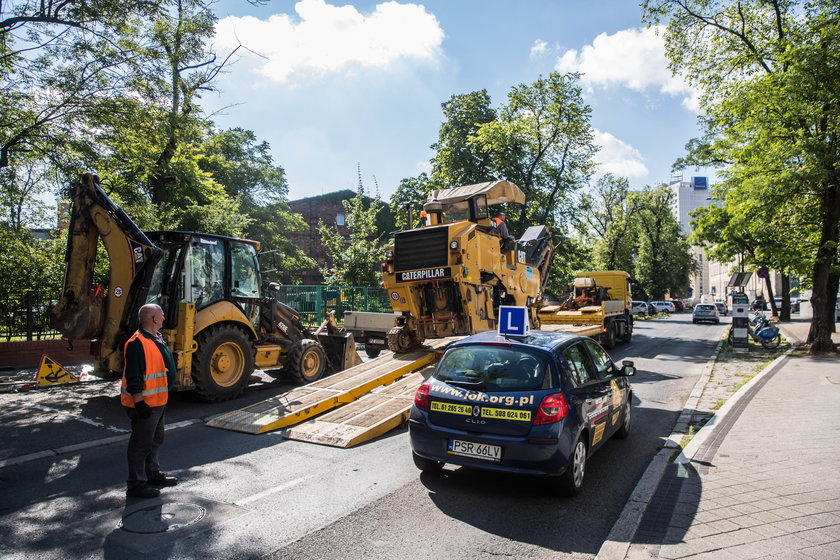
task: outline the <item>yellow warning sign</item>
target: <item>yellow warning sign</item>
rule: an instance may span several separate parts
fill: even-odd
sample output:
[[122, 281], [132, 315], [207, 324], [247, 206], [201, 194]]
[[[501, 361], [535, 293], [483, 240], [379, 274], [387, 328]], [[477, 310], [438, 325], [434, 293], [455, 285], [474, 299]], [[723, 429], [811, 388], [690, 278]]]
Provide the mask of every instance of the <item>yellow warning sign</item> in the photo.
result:
[[38, 386], [45, 386], [68, 383], [78, 382], [79, 378], [45, 354], [42, 357], [35, 380]]

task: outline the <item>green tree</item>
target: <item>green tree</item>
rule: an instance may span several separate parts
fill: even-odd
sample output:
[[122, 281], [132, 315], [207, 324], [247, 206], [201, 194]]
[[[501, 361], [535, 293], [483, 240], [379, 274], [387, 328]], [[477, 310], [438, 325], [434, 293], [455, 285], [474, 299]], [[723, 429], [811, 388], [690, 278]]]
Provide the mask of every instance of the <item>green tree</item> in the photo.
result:
[[[420, 211], [427, 200], [428, 194], [433, 188], [430, 179], [426, 173], [422, 173], [416, 177], [402, 179], [399, 185], [390, 200], [391, 209], [396, 219], [396, 227], [399, 229], [409, 229], [417, 226]], [[415, 223], [409, 225], [409, 209], [410, 209]]]
[[378, 286], [380, 281], [379, 265], [383, 262], [386, 248], [381, 241], [383, 235], [377, 228], [377, 218], [384, 205], [378, 198], [369, 201], [361, 182], [356, 196], [349, 200], [341, 201], [346, 211], [346, 234], [336, 226], [330, 227], [320, 223], [319, 230], [322, 243], [327, 252], [328, 264], [320, 269], [327, 285], [354, 286]]
[[736, 223], [782, 224], [786, 243], [762, 248], [766, 262], [776, 262], [784, 272], [802, 273], [813, 286], [812, 302], [814, 313], [808, 338], [812, 352], [833, 351], [834, 303], [840, 278], [837, 247], [840, 236], [840, 107], [836, 93], [840, 88], [840, 7], [835, 1], [727, 0], [647, 0], [643, 5], [648, 23], [667, 21], [666, 47], [672, 70], [683, 75], [702, 91], [704, 137], [690, 145], [691, 151], [684, 163], [721, 163], [725, 164], [717, 194]]
[[479, 183], [491, 180], [493, 175], [489, 153], [478, 145], [470, 142], [482, 125], [496, 121], [496, 111], [490, 107], [490, 97], [485, 89], [465, 94], [454, 95], [442, 105], [444, 120], [440, 127], [437, 142], [431, 146], [436, 153], [432, 161], [432, 181], [436, 186], [431, 188], [439, 189]]
[[508, 102], [499, 112], [497, 120], [481, 125], [476, 135], [468, 141], [490, 157], [490, 168], [495, 177], [510, 180], [519, 186], [526, 195], [526, 201], [508, 221], [512, 235], [520, 234], [530, 224], [546, 224], [555, 231], [563, 229], [573, 211], [572, 195], [587, 183], [594, 168], [592, 157], [596, 150], [589, 121], [591, 109], [583, 101], [578, 74], [551, 73], [547, 78], [540, 78], [533, 83], [516, 85], [508, 94]]
[[630, 205], [630, 201], [638, 201], [638, 198], [629, 198], [629, 180], [608, 173], [598, 179], [591, 193], [585, 193], [581, 197], [579, 214], [594, 241], [595, 268], [607, 270], [622, 270], [630, 272], [634, 269], [633, 255], [637, 249], [633, 230], [635, 211]]
[[79, 120], [98, 104], [98, 100], [112, 95], [124, 86], [125, 66], [129, 56], [121, 41], [135, 21], [146, 19], [157, 13], [160, 2], [141, 0], [28, 0], [21, 2], [0, 3], [0, 169], [14, 165], [14, 154], [37, 152], [46, 158], [69, 140], [71, 144], [81, 142]]
[[662, 299], [668, 291], [672, 296], [683, 294], [688, 286], [690, 274], [695, 270], [696, 265], [685, 235], [681, 233], [680, 226], [672, 212], [674, 192], [664, 186], [656, 189], [648, 188], [641, 192], [632, 194], [634, 209], [635, 235], [638, 241], [638, 252], [635, 263], [635, 278], [640, 287], [653, 298]]
[[278, 274], [290, 273], [302, 269], [315, 267], [315, 262], [289, 239], [293, 232], [305, 230], [306, 226], [302, 217], [292, 212], [287, 201], [288, 188], [283, 168], [274, 165], [268, 142], [259, 142], [252, 131], [236, 128], [229, 130], [209, 133], [209, 137], [202, 143], [202, 156], [199, 161], [199, 167], [213, 176], [214, 180], [223, 185], [228, 196], [240, 202], [237, 212], [251, 218], [242, 235], [260, 241], [262, 251], [276, 251], [283, 256], [275, 261]]

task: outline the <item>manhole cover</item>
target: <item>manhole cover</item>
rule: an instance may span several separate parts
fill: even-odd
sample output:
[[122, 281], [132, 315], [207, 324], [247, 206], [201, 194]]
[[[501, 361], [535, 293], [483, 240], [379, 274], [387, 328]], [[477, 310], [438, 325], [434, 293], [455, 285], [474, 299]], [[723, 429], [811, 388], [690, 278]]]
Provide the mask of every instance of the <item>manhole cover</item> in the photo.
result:
[[128, 532], [145, 534], [162, 533], [172, 531], [190, 526], [201, 520], [206, 515], [206, 509], [199, 505], [187, 503], [167, 503], [159, 505], [151, 506], [132, 512], [120, 521], [118, 527]]

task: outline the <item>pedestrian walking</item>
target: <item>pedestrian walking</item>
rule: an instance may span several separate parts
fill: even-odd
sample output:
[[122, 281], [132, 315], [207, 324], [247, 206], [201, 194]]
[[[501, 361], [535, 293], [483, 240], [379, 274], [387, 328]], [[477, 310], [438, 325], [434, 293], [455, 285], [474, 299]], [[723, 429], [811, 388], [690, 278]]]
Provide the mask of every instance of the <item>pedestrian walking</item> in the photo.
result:
[[164, 319], [163, 309], [156, 304], [146, 304], [140, 308], [138, 315], [140, 327], [127, 341], [124, 348], [125, 363], [121, 389], [121, 401], [131, 422], [131, 432], [127, 454], [128, 464], [127, 497], [150, 498], [160, 495], [158, 488], [177, 485], [177, 479], [160, 471], [158, 452], [164, 441], [165, 409], [168, 399], [168, 390], [176, 380], [176, 370], [173, 357], [160, 332]]

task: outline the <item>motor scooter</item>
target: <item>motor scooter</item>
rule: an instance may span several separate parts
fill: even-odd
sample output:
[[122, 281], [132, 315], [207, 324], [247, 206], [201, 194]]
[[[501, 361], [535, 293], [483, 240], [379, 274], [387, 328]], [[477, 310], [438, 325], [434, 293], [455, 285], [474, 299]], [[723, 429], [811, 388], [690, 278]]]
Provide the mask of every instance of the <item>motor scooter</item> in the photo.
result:
[[[762, 314], [758, 313], [749, 321], [747, 331], [749, 336], [754, 342], [759, 343], [765, 348], [770, 349], [775, 349], [780, 345], [781, 339], [780, 330]], [[732, 345], [734, 335], [732, 327], [730, 328], [729, 335], [729, 341]]]

